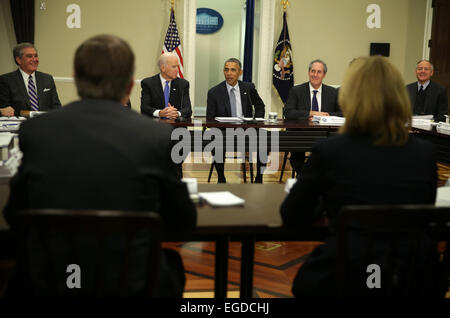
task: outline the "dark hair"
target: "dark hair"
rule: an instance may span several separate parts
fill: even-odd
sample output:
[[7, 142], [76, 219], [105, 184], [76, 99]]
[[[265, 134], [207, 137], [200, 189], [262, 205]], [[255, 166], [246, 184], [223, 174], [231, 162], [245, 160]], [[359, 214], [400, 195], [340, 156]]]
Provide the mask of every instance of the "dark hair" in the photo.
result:
[[14, 61], [17, 65], [19, 65], [16, 60], [16, 57], [21, 58], [22, 58], [23, 54], [23, 49], [28, 48], [33, 48], [37, 51], [35, 47], [32, 43], [26, 42], [22, 42], [24, 43], [19, 43], [18, 45], [14, 47], [13, 51], [13, 55]]
[[127, 42], [117, 36], [111, 35], [98, 35], [87, 40], [79, 46], [75, 53], [74, 64], [75, 81], [79, 96], [84, 99], [89, 98], [100, 98], [121, 101], [123, 97], [127, 94], [127, 88], [132, 78], [134, 71], [134, 63], [135, 59], [133, 51]]
[[238, 64], [239, 68], [242, 69], [242, 66], [240, 60], [236, 58], [230, 58], [226, 60], [224, 64], [225, 67], [226, 63], [231, 62]]

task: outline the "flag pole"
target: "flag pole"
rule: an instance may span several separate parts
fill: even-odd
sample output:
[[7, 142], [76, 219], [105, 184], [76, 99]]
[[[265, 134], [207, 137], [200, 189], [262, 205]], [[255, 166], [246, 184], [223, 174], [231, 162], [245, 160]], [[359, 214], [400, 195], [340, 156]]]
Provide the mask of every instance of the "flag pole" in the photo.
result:
[[173, 13], [174, 11], [174, 0], [170, 0], [171, 5], [171, 9], [170, 9]]

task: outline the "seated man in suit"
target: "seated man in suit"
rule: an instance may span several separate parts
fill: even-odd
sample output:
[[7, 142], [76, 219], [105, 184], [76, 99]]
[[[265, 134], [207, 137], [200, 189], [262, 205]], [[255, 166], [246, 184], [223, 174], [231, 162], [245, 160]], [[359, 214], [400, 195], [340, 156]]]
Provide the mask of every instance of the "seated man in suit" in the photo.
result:
[[189, 83], [186, 79], [178, 78], [178, 68], [179, 64], [177, 55], [171, 52], [169, 53], [165, 52], [159, 58], [159, 63], [160, 73], [142, 80], [141, 83], [142, 90], [141, 95], [141, 113], [153, 117], [162, 117], [171, 119], [175, 119], [181, 117], [186, 118], [190, 118], [192, 114], [191, 105], [189, 94]]
[[0, 76], [0, 111], [2, 116], [19, 116], [21, 110], [32, 111], [46, 111], [61, 107], [53, 78], [51, 75], [37, 71], [39, 63], [39, 59], [37, 51], [33, 44], [29, 43], [21, 43], [14, 48], [13, 53], [15, 62], [19, 67], [16, 71], [4, 74]]
[[[206, 116], [208, 121], [212, 120], [216, 117], [253, 117], [253, 108], [251, 103], [253, 103], [255, 110], [255, 117], [264, 117], [265, 111], [265, 106], [256, 89], [254, 83], [238, 81], [243, 72], [241, 62], [235, 58], [229, 58], [224, 65], [224, 72], [225, 80], [208, 91]], [[226, 179], [224, 175], [224, 158], [219, 158], [219, 162], [215, 161], [215, 167], [218, 174], [218, 183], [226, 183]], [[262, 183], [261, 163], [258, 154], [257, 167], [257, 172], [255, 182]]]
[[[308, 71], [309, 81], [291, 88], [286, 102], [284, 108], [284, 115], [286, 119], [311, 120], [313, 116], [343, 116], [337, 104], [337, 89], [322, 83], [327, 73], [327, 67], [326, 63], [318, 59], [312, 61], [309, 65]], [[291, 152], [290, 162], [292, 167], [298, 176], [303, 166], [305, 157], [305, 152]]]
[[[61, 109], [23, 122], [19, 131], [20, 147], [23, 153], [22, 164], [10, 183], [10, 198], [4, 211], [5, 219], [14, 229], [14, 216], [19, 209], [42, 208], [123, 210], [128, 211], [153, 211], [160, 214], [167, 231], [192, 231], [196, 225], [196, 209], [189, 197], [186, 185], [178, 179], [170, 156], [172, 145], [170, 138], [172, 129], [170, 125], [158, 123], [123, 106], [127, 102], [134, 83], [134, 55], [128, 43], [118, 37], [110, 35], [100, 35], [87, 40], [76, 51], [74, 61], [75, 84], [81, 100], [69, 104]], [[174, 251], [165, 249], [160, 268], [158, 289], [162, 297], [181, 297], [185, 281], [183, 266], [180, 256]]]
[[413, 113], [413, 115], [433, 115], [433, 117], [436, 122], [441, 121], [445, 121], [445, 117], [448, 113], [448, 95], [445, 87], [437, 83], [430, 80], [434, 72], [434, 66], [427, 60], [422, 60], [417, 63], [416, 72], [417, 82], [414, 82], [407, 85], [408, 92], [411, 102]]

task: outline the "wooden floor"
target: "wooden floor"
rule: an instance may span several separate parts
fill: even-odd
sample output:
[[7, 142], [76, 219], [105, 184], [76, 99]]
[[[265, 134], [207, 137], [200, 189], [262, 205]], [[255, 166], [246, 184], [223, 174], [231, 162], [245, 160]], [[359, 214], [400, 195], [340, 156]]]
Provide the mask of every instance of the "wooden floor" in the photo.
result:
[[[292, 297], [291, 288], [292, 282], [298, 269], [304, 260], [305, 256], [313, 250], [321, 242], [257, 242], [255, 248], [254, 287], [253, 293], [255, 297], [268, 298], [283, 298]], [[215, 247], [213, 242], [181, 242], [177, 243], [164, 243], [164, 247], [169, 247], [179, 251], [183, 259], [187, 279], [184, 297], [189, 298], [199, 297], [204, 298], [213, 297], [214, 281], [214, 255]], [[230, 242], [230, 250], [228, 280], [229, 297], [239, 297], [240, 267], [241, 254], [239, 242]], [[199, 184], [207, 183], [208, 175], [211, 167], [210, 158], [206, 157], [203, 162], [192, 163], [193, 158], [188, 158], [183, 165], [183, 176], [197, 178]], [[242, 161], [227, 157], [225, 168], [225, 175], [228, 183], [243, 183]], [[275, 174], [264, 174], [264, 183], [278, 183], [284, 154], [280, 154], [278, 158], [278, 170]], [[293, 175], [288, 161], [286, 165], [286, 171], [283, 175], [282, 181], [284, 182]], [[216, 170], [212, 171], [211, 183], [217, 183]], [[247, 183], [250, 177], [249, 166], [247, 162], [246, 169]]]
[[[285, 298], [292, 297], [291, 288], [294, 277], [307, 256], [320, 242], [256, 242], [255, 252], [254, 283], [253, 296], [263, 298]], [[164, 246], [177, 250], [182, 256], [186, 272], [187, 279], [184, 297], [189, 298], [204, 298], [213, 297], [214, 279], [214, 242], [179, 242], [177, 243], [164, 243]], [[240, 242], [230, 242], [230, 250], [228, 280], [228, 296], [232, 298], [239, 298], [240, 266]], [[199, 184], [207, 183], [210, 166], [210, 161], [199, 163], [191, 163], [189, 157], [183, 165], [183, 176], [197, 178]], [[242, 164], [231, 158], [225, 166], [225, 175], [228, 183], [243, 183]], [[275, 174], [264, 175], [264, 183], [278, 183], [284, 154], [279, 153], [279, 169]], [[450, 176], [450, 167], [438, 163], [439, 185], [443, 185]], [[288, 160], [282, 180], [282, 184], [293, 174]], [[214, 169], [210, 183], [217, 183], [217, 176]], [[247, 163], [247, 179], [249, 178], [248, 165]]]

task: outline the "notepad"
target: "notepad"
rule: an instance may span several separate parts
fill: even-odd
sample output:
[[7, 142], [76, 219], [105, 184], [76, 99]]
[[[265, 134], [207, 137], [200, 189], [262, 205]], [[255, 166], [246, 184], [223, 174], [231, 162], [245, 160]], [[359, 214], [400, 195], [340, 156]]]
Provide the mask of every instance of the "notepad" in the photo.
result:
[[228, 191], [221, 191], [219, 192], [199, 192], [199, 197], [206, 201], [206, 202], [212, 206], [219, 207], [229, 206], [244, 205], [245, 201], [245, 200], [235, 195]]
[[221, 122], [242, 122], [243, 120], [241, 118], [237, 117], [215, 117], [215, 120]]

